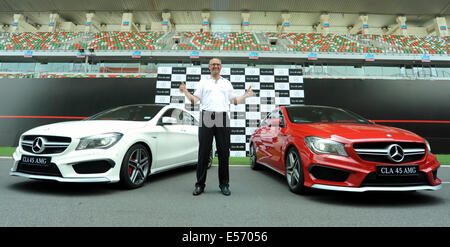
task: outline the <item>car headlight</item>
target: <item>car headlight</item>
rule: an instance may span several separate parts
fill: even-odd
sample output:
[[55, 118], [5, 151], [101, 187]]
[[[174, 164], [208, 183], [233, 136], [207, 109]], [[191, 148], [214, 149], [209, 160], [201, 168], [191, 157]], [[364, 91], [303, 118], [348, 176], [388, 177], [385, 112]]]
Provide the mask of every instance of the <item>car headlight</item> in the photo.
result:
[[123, 135], [123, 134], [113, 132], [115, 133], [108, 133], [97, 135], [85, 137], [80, 139], [80, 142], [77, 147], [76, 150], [92, 149], [106, 149], [112, 146], [120, 140]]
[[348, 156], [347, 152], [345, 151], [344, 144], [333, 141], [329, 139], [322, 138], [313, 136], [308, 136], [310, 137], [305, 137], [305, 142], [310, 149], [312, 151], [317, 154], [332, 154], [344, 156]]
[[428, 154], [432, 153], [431, 152], [431, 147], [429, 143], [426, 139], [423, 140], [425, 140], [428, 151]]

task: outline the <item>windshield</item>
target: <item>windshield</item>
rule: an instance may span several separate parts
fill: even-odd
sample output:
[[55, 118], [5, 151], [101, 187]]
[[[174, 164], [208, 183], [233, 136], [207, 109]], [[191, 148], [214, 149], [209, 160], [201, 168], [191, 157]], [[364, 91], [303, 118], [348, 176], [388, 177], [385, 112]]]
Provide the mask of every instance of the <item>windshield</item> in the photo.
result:
[[293, 123], [351, 123], [368, 124], [372, 124], [372, 123], [356, 114], [336, 108], [329, 107], [305, 106], [300, 107], [286, 107], [287, 113], [289, 120]]
[[130, 106], [123, 106], [107, 110], [97, 114], [87, 119], [88, 120], [114, 120], [135, 121], [148, 121], [154, 118], [154, 116], [165, 106], [155, 105], [132, 105]]

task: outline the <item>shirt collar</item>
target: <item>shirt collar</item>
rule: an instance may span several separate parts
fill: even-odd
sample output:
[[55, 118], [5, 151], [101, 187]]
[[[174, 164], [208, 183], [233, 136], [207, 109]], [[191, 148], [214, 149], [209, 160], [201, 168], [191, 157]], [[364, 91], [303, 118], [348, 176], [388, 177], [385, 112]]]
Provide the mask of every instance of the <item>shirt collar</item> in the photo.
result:
[[216, 80], [216, 79], [215, 79], [210, 75], [210, 79], [215, 82], [216, 81], [218, 82], [224, 78], [221, 76]]

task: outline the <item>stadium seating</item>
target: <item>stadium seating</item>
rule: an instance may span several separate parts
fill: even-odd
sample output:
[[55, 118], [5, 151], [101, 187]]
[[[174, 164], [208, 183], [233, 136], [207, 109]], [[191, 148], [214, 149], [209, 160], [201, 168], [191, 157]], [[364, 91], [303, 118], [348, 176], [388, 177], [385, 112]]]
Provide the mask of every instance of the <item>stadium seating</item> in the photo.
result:
[[[304, 52], [359, 53], [429, 54], [450, 54], [449, 37], [441, 38], [434, 36], [421, 37], [412, 35], [363, 35], [359, 34], [349, 35], [313, 33], [281, 33], [269, 32], [260, 34], [248, 32], [184, 32], [178, 33], [179, 41], [169, 47], [164, 32], [107, 32], [87, 33], [65, 32], [25, 32], [23, 33], [3, 33], [0, 37], [0, 50], [78, 50], [83, 49], [106, 50], [155, 50], [160, 49], [185, 50], [240, 51], [281, 51]], [[270, 44], [269, 40], [274, 37], [282, 41], [276, 45]]]
[[158, 43], [157, 40], [165, 34], [161, 32], [101, 32], [95, 34], [95, 39], [86, 46], [95, 50], [153, 50], [164, 47], [164, 43]]
[[0, 50], [47, 50], [66, 49], [65, 45], [71, 40], [76, 38], [81, 34], [70, 32], [26, 32], [22, 33], [12, 33], [7, 36], [0, 44]]
[[287, 40], [291, 43], [287, 45], [288, 50], [292, 51], [311, 52], [333, 52], [374, 53], [380, 53], [383, 51], [377, 47], [373, 46], [366, 46], [352, 40], [348, 38], [344, 35], [328, 34], [314, 33], [287, 33], [283, 34], [271, 33], [267, 33], [267, 37], [276, 37]]
[[5, 79], [22, 78], [33, 78], [33, 73], [6, 73], [0, 72], [0, 79]]
[[161, 32], [102, 32], [96, 33], [89, 38], [84, 33], [66, 32], [37, 32], [35, 33], [29, 32], [23, 33], [12, 33], [6, 38], [0, 41], [0, 50], [55, 50], [59, 49], [66, 50], [75, 50], [91, 48], [95, 50], [152, 50], [164, 48], [165, 44], [157, 41], [165, 34]]
[[435, 36], [430, 36], [420, 37], [412, 35], [406, 35], [408, 36], [400, 35], [371, 35], [370, 39], [377, 41], [391, 47], [395, 53], [420, 54], [449, 54], [449, 49], [450, 47], [445, 39], [441, 39]]
[[255, 34], [247, 32], [242, 33], [236, 32], [186, 32], [182, 34], [184, 39], [189, 41], [175, 45], [175, 49], [180, 50], [218, 50], [241, 51], [266, 51], [273, 50], [270, 44], [260, 44], [256, 38]]

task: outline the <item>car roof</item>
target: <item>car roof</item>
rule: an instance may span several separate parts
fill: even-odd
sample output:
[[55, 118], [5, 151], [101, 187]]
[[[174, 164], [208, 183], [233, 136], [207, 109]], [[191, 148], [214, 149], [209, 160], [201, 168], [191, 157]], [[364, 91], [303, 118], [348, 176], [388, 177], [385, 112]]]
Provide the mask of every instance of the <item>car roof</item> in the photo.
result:
[[288, 106], [283, 106], [286, 108], [325, 108], [336, 109], [343, 110], [342, 108], [329, 106], [315, 105], [290, 105]]

